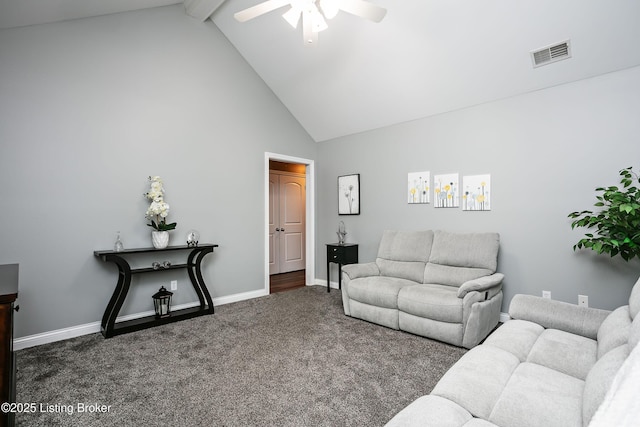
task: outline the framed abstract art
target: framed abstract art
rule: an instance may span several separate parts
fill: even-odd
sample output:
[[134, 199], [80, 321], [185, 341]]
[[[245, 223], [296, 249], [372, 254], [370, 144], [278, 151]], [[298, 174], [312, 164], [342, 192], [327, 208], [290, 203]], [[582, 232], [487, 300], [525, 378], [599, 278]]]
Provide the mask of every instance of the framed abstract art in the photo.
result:
[[338, 176], [338, 211], [339, 215], [360, 215], [360, 174], [351, 174], [351, 175]]

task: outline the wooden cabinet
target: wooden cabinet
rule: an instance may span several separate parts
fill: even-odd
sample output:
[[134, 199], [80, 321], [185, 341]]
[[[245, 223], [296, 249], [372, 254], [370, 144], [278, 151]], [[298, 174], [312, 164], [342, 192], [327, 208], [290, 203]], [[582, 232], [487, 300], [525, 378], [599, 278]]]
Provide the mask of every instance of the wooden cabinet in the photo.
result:
[[[15, 357], [13, 350], [13, 322], [14, 304], [18, 295], [18, 264], [10, 264], [8, 265], [0, 265], [0, 398], [2, 403], [15, 401], [15, 372], [16, 368]], [[14, 413], [8, 413], [0, 412], [0, 427], [9, 426], [14, 426]]]

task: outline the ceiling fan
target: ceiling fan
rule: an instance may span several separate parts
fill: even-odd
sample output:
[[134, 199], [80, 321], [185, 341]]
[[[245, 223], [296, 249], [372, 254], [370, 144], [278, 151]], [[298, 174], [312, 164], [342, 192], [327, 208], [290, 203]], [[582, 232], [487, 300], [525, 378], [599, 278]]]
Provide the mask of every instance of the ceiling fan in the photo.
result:
[[314, 46], [318, 38], [318, 32], [325, 30], [328, 26], [325, 19], [332, 19], [341, 10], [375, 22], [380, 22], [386, 14], [386, 9], [364, 0], [268, 0], [254, 6], [238, 12], [233, 15], [240, 22], [244, 22], [285, 6], [291, 6], [282, 16], [293, 28], [297, 28], [299, 22], [302, 17], [303, 42], [308, 46]]

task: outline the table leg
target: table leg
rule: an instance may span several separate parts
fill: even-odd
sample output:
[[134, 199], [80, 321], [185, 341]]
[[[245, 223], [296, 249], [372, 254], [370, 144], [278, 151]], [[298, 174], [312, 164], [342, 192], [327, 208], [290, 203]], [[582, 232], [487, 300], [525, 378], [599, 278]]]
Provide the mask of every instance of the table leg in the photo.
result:
[[131, 272], [130, 267], [127, 261], [120, 257], [115, 255], [108, 256], [108, 261], [114, 262], [117, 266], [119, 271], [119, 276], [117, 284], [113, 294], [108, 304], [102, 319], [101, 326], [103, 336], [106, 338], [113, 336], [113, 331], [116, 319], [128, 293], [131, 281]]
[[329, 294], [330, 290], [330, 263], [331, 262], [327, 261], [327, 291]]

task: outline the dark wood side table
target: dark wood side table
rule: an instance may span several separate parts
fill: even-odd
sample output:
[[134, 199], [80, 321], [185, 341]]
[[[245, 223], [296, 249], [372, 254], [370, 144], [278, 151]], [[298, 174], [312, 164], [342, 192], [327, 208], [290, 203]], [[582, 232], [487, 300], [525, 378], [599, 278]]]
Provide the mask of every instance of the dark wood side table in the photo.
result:
[[[111, 250], [107, 251], [95, 251], [94, 255], [105, 262], [111, 262], [116, 264], [118, 268], [118, 280], [113, 294], [103, 315], [101, 326], [101, 331], [104, 337], [107, 338], [163, 324], [214, 313], [214, 308], [211, 296], [205, 284], [201, 271], [201, 262], [205, 255], [213, 252], [218, 245], [212, 244], [201, 244], [195, 247], [185, 245], [179, 246], [169, 246], [163, 249], [145, 248], [129, 249], [117, 252]], [[132, 274], [150, 273], [187, 268], [190, 280], [199, 299], [200, 306], [172, 311], [169, 316], [157, 319], [154, 315], [116, 323], [116, 319], [129, 290]], [[149, 267], [132, 269], [124, 256], [128, 255], [169, 251], [180, 251], [189, 250], [186, 263], [180, 264], [173, 264], [166, 268], [157, 268]]]
[[327, 248], [327, 292], [330, 292], [330, 263], [338, 263], [338, 281], [339, 289], [341, 289], [341, 271], [342, 265], [353, 264], [358, 263], [358, 244], [346, 243], [341, 245], [337, 243], [333, 243], [329, 244], [326, 244]]
[[[16, 372], [16, 366], [15, 355], [13, 351], [13, 312], [18, 310], [20, 306], [13, 307], [18, 295], [18, 264], [9, 264], [7, 265], [0, 265], [0, 399], [2, 403], [8, 402], [11, 403], [15, 402]], [[13, 426], [15, 421], [15, 417], [13, 412], [0, 412], [0, 427]]]

